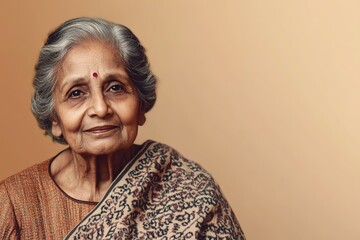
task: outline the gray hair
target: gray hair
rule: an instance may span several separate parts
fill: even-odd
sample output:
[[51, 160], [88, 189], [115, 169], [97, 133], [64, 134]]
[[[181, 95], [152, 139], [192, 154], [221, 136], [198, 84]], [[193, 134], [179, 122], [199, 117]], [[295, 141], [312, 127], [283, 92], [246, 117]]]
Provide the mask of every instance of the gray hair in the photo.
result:
[[40, 52], [39, 60], [35, 68], [35, 75], [33, 83], [35, 91], [31, 101], [31, 110], [37, 121], [40, 128], [45, 130], [45, 134], [50, 135], [54, 141], [61, 143], [66, 144], [66, 140], [62, 137], [59, 138], [53, 135], [51, 130], [52, 126], [52, 121], [56, 119], [56, 115], [54, 111], [53, 91], [56, 83], [57, 72], [67, 52], [73, 47], [83, 41], [92, 39], [101, 41], [112, 45], [118, 52], [123, 61], [128, 74], [136, 87], [139, 94], [139, 98], [141, 107], [144, 112], [148, 112], [154, 105], [156, 100], [156, 78], [151, 71], [149, 63], [144, 48], [136, 36], [127, 27], [101, 19], [87, 18], [76, 18], [71, 20], [66, 21], [51, 33], [50, 33], [46, 42]]

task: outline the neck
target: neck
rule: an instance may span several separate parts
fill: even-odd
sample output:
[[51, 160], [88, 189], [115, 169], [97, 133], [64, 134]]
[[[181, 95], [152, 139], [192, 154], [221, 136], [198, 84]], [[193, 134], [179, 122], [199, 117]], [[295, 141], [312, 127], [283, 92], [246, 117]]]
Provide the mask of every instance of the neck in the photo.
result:
[[69, 149], [60, 154], [57, 159], [53, 163], [51, 167], [51, 173], [56, 183], [70, 196], [79, 200], [96, 202], [100, 200], [105, 193], [112, 182], [123, 169], [134, 155], [136, 151], [136, 145], [134, 145], [127, 150], [106, 155], [84, 155], [78, 154]]

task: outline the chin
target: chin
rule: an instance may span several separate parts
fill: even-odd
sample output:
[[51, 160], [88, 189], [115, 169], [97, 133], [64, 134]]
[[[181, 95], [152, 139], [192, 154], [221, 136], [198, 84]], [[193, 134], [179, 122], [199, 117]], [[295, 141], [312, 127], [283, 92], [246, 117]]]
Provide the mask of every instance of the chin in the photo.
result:
[[95, 155], [103, 155], [112, 154], [121, 151], [125, 151], [129, 149], [133, 143], [131, 142], [126, 142], [120, 143], [120, 141], [112, 142], [114, 141], [108, 142], [110, 141], [102, 141], [100, 142], [94, 143], [87, 146], [86, 147], [84, 152], [88, 154]]

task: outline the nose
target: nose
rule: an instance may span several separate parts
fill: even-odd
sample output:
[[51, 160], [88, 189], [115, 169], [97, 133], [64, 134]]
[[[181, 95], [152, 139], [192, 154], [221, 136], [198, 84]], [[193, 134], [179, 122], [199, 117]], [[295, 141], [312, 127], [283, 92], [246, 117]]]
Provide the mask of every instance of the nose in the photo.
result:
[[104, 96], [102, 92], [98, 92], [93, 94], [89, 102], [90, 102], [88, 109], [88, 112], [89, 116], [93, 117], [96, 116], [100, 118], [103, 118], [107, 116], [108, 115], [112, 114], [112, 109], [109, 102], [108, 101]]

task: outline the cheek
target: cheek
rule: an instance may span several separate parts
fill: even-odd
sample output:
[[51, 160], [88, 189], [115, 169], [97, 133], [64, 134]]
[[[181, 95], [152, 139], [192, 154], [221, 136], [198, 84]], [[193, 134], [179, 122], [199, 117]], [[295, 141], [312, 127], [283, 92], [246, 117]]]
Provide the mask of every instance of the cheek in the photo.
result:
[[138, 115], [139, 109], [139, 105], [137, 101], [132, 101], [118, 107], [118, 110], [117, 110], [122, 123], [125, 125], [131, 125], [136, 124], [137, 126]]
[[62, 127], [63, 132], [70, 132], [78, 130], [81, 126], [81, 123], [82, 115], [80, 111], [72, 111], [71, 113], [69, 112], [60, 112], [59, 115], [60, 120]]

